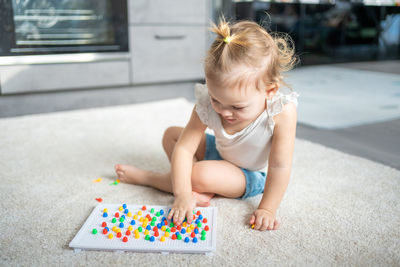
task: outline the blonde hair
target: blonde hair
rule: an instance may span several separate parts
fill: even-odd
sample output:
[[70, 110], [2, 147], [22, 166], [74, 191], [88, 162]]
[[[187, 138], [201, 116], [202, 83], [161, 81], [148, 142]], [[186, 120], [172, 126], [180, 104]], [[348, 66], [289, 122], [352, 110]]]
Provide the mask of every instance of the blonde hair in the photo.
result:
[[219, 21], [218, 25], [212, 23], [211, 31], [217, 34], [215, 39], [207, 53], [204, 64], [205, 74], [207, 78], [221, 83], [228, 86], [237, 86], [242, 87], [244, 83], [254, 82], [256, 88], [260, 90], [264, 86], [272, 83], [283, 84], [290, 88], [283, 80], [282, 72], [292, 69], [297, 62], [294, 49], [294, 44], [289, 35], [281, 33], [273, 33], [269, 34], [265, 29], [256, 23], [251, 21], [241, 21], [237, 22], [232, 25], [222, 17]]

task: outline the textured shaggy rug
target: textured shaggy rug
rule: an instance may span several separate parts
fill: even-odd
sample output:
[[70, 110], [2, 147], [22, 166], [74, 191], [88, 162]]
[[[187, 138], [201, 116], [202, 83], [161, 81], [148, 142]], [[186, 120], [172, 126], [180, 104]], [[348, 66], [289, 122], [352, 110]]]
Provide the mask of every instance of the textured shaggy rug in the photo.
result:
[[[400, 265], [400, 172], [392, 168], [350, 155], [303, 140], [297, 140], [296, 144], [291, 182], [278, 213], [282, 223], [280, 230], [272, 232], [260, 232], [249, 229], [246, 222], [260, 200], [260, 195], [244, 201], [217, 197], [210, 202], [218, 208], [217, 248], [213, 256], [147, 253], [88, 251], [75, 253], [67, 246], [97, 203], [94, 198], [102, 197], [105, 203], [118, 203], [170, 205], [173, 199], [172, 195], [146, 187], [124, 184], [113, 186], [108, 184], [116, 178], [112, 169], [115, 163], [127, 163], [161, 171], [169, 169], [169, 165], [161, 146], [161, 137], [165, 128], [171, 125], [184, 125], [190, 114], [193, 105], [182, 98], [161, 102], [0, 119], [0, 193], [1, 199], [0, 236], [1, 266], [94, 266], [123, 264], [145, 266], [194, 266], [335, 265]], [[91, 181], [100, 177], [104, 178], [100, 184]]]

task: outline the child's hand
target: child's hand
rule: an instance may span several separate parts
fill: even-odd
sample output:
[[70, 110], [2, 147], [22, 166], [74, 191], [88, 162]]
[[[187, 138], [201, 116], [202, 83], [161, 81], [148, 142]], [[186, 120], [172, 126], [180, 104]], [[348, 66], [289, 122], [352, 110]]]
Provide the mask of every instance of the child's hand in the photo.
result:
[[275, 215], [271, 212], [265, 209], [258, 209], [251, 215], [250, 222], [250, 223], [255, 230], [265, 231], [266, 230], [277, 230], [279, 227], [279, 222], [275, 219]]
[[169, 221], [172, 217], [173, 218], [173, 222], [178, 225], [180, 225], [183, 221], [185, 217], [187, 218], [187, 222], [190, 224], [192, 222], [193, 214], [193, 208], [194, 210], [196, 204], [196, 200], [191, 192], [177, 196], [175, 196], [175, 199], [170, 212], [168, 216]]

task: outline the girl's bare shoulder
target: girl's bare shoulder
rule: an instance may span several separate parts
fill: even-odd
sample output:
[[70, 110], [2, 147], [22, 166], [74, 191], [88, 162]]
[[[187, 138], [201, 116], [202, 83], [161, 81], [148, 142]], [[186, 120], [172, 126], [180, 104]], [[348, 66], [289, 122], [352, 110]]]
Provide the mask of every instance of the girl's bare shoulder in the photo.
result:
[[289, 127], [297, 124], [297, 109], [296, 105], [292, 102], [289, 102], [283, 106], [282, 111], [274, 116], [275, 126], [276, 127]]

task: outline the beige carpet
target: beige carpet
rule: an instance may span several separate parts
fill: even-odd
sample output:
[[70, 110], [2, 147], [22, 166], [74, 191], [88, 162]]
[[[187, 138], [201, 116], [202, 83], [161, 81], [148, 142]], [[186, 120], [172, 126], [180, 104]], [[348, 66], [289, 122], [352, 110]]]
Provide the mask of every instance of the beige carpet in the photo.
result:
[[[250, 230], [246, 223], [250, 213], [257, 207], [260, 196], [244, 201], [219, 198], [212, 199], [212, 205], [218, 207], [217, 249], [213, 256], [172, 254], [168, 255], [85, 251], [77, 254], [67, 246], [97, 203], [94, 198], [102, 197], [106, 203], [119, 203], [169, 205], [173, 199], [171, 195], [145, 187], [123, 184], [109, 186], [114, 179], [113, 168], [114, 163], [127, 163], [158, 170], [165, 170], [169, 168], [167, 159], [163, 153], [160, 140], [164, 129], [170, 125], [184, 125], [190, 114], [193, 105], [181, 99], [153, 103], [1, 119], [0, 124], [1, 234], [0, 239], [1, 266], [120, 266], [124, 265], [153, 266], [214, 266], [317, 265], [321, 266], [332, 265], [400, 265], [400, 171], [303, 140], [297, 140], [294, 159], [293, 175], [286, 195], [281, 205], [278, 216], [282, 221], [282, 229], [272, 232], [261, 232]], [[98, 177], [104, 178], [102, 183], [91, 182]]]

